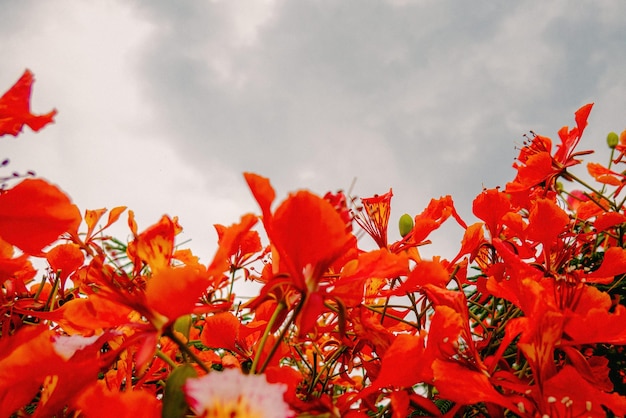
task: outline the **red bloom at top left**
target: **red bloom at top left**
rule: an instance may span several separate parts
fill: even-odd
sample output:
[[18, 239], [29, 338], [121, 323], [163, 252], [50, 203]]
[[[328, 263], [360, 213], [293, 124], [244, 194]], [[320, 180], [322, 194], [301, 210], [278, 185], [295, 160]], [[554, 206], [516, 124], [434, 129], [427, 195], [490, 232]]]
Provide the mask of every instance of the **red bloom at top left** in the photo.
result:
[[32, 84], [34, 80], [33, 74], [29, 70], [25, 70], [24, 74], [20, 78], [0, 99], [0, 136], [7, 135], [17, 136], [22, 130], [24, 125], [28, 126], [34, 131], [38, 131], [51, 122], [58, 111], [54, 110], [42, 115], [35, 115], [30, 112], [30, 99]]

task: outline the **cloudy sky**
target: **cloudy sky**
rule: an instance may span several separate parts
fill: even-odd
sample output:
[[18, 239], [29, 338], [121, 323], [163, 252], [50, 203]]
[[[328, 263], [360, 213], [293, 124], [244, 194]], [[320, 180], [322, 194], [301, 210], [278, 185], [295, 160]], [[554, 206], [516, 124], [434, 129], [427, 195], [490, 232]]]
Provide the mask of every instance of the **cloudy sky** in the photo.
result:
[[[38, 134], [2, 139], [2, 155], [11, 158], [10, 170], [34, 170], [68, 192], [81, 209], [125, 205], [135, 210], [141, 229], [157, 221], [162, 213], [179, 216], [191, 248], [206, 261], [215, 247], [214, 223], [232, 224], [245, 212], [258, 211], [241, 174], [249, 170], [270, 177], [281, 199], [290, 191], [306, 188], [321, 194], [329, 190], [348, 189], [356, 179], [352, 194], [363, 196], [394, 190], [392, 229], [401, 213], [419, 214], [431, 198], [451, 193], [461, 214], [471, 223], [471, 200], [484, 187], [503, 185], [515, 175], [510, 166], [528, 130], [556, 138], [559, 127], [573, 124], [573, 112], [585, 103], [596, 102], [581, 147], [604, 148], [606, 133], [626, 128], [626, 1], [528, 1], [514, 2], [430, 0], [250, 0], [194, 1], [118, 0], [71, 1], [3, 0], [0, 4], [0, 90], [5, 91], [28, 67], [36, 76], [32, 108], [36, 113], [58, 108], [57, 122]], [[438, 238], [436, 250], [447, 257], [456, 253], [460, 230], [450, 229]], [[605, 162], [605, 151], [594, 158]]]

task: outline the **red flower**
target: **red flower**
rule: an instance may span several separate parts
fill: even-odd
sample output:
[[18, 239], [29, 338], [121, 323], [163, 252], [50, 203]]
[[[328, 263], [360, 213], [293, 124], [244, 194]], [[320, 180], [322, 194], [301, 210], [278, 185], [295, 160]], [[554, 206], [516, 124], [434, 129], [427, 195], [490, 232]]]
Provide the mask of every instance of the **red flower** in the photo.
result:
[[[389, 250], [395, 253], [406, 250], [410, 250], [420, 245], [428, 243], [430, 241], [425, 241], [429, 234], [440, 227], [451, 215], [461, 227], [467, 229], [467, 225], [458, 214], [451, 196], [447, 195], [436, 199], [431, 199], [427, 207], [419, 214], [415, 216], [413, 229], [400, 240], [390, 245]], [[411, 257], [419, 262], [419, 255]]]
[[573, 152], [578, 144], [587, 125], [587, 120], [593, 104], [587, 104], [575, 112], [576, 127], [570, 129], [566, 125], [558, 131], [561, 142], [557, 147], [556, 152], [552, 156], [552, 142], [550, 138], [538, 135], [534, 137], [530, 143], [522, 148], [517, 161], [513, 166], [518, 172], [516, 178], [506, 186], [506, 191], [510, 193], [523, 192], [545, 182], [548, 189], [553, 189], [556, 178], [565, 174], [567, 168], [580, 163], [579, 156], [591, 153], [592, 151]]
[[34, 131], [38, 131], [48, 124], [53, 122], [53, 118], [57, 112], [55, 110], [43, 115], [33, 115], [30, 111], [30, 97], [32, 84], [34, 80], [33, 75], [29, 70], [25, 70], [24, 74], [20, 78], [0, 99], [0, 136], [7, 135], [17, 136], [22, 130], [24, 125], [28, 126]]
[[314, 324], [323, 308], [324, 297], [320, 291], [319, 285], [323, 275], [330, 269], [333, 264], [346, 257], [354, 258], [356, 254], [356, 239], [346, 228], [345, 223], [341, 216], [329, 202], [307, 191], [301, 191], [290, 195], [272, 214], [271, 207], [275, 194], [267, 178], [245, 172], [245, 177], [263, 213], [263, 223], [272, 246], [272, 261], [274, 279], [265, 285], [265, 289], [253, 304], [262, 302], [269, 289], [275, 288], [277, 284], [283, 283], [300, 293], [304, 299], [302, 303], [301, 332], [307, 332]]

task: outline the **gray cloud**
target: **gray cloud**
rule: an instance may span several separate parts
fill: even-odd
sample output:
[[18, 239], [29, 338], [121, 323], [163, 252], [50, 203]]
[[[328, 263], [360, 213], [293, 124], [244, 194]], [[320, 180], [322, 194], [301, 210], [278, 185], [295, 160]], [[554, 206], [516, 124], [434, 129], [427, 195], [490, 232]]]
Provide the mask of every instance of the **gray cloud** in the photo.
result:
[[[348, 188], [355, 177], [357, 194], [365, 195], [395, 189], [394, 215], [420, 212], [430, 198], [452, 193], [463, 215], [469, 217], [472, 198], [484, 187], [503, 185], [515, 175], [510, 167], [523, 134], [531, 129], [554, 138], [562, 124], [573, 124], [573, 112], [587, 101], [597, 101], [584, 145], [595, 146], [593, 140], [603, 140], [606, 130], [622, 130], [626, 113], [626, 85], [622, 70], [626, 65], [623, 45], [626, 29], [620, 17], [626, 15], [626, 4], [619, 2], [532, 2], [514, 3], [434, 1], [315, 0], [247, 2], [229, 1], [200, 2], [130, 1], [134, 16], [151, 29], [129, 60], [133, 70], [129, 76], [147, 115], [132, 132], [160, 142], [164, 150], [172, 148], [194, 176], [204, 177], [193, 188], [194, 193], [206, 193], [219, 202], [248, 199], [240, 172], [254, 171], [270, 177], [281, 193], [305, 186], [322, 194], [326, 189]], [[13, 7], [12, 16], [19, 20], [34, 7]], [[180, 193], [191, 185], [179, 184]], [[241, 214], [232, 213], [232, 222]]]

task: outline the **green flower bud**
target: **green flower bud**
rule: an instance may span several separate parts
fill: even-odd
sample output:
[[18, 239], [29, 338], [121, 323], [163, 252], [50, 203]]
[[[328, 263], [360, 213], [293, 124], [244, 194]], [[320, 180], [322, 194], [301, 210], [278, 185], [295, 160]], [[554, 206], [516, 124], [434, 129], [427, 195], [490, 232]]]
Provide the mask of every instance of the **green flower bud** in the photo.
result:
[[180, 317], [175, 321], [174, 326], [174, 330], [178, 332], [179, 332], [185, 336], [185, 338], [189, 338], [189, 336], [191, 325], [192, 320], [191, 315], [185, 315]]
[[559, 193], [563, 191], [564, 191], [564, 187], [562, 182], [556, 182], [555, 187], [557, 192]]
[[609, 148], [613, 149], [617, 146], [619, 142], [619, 138], [618, 134], [614, 132], [610, 132], [607, 136], [607, 143], [609, 147]]
[[401, 236], [404, 237], [411, 232], [414, 226], [414, 221], [412, 217], [408, 214], [405, 213], [400, 217], [399, 222], [399, 231]]

